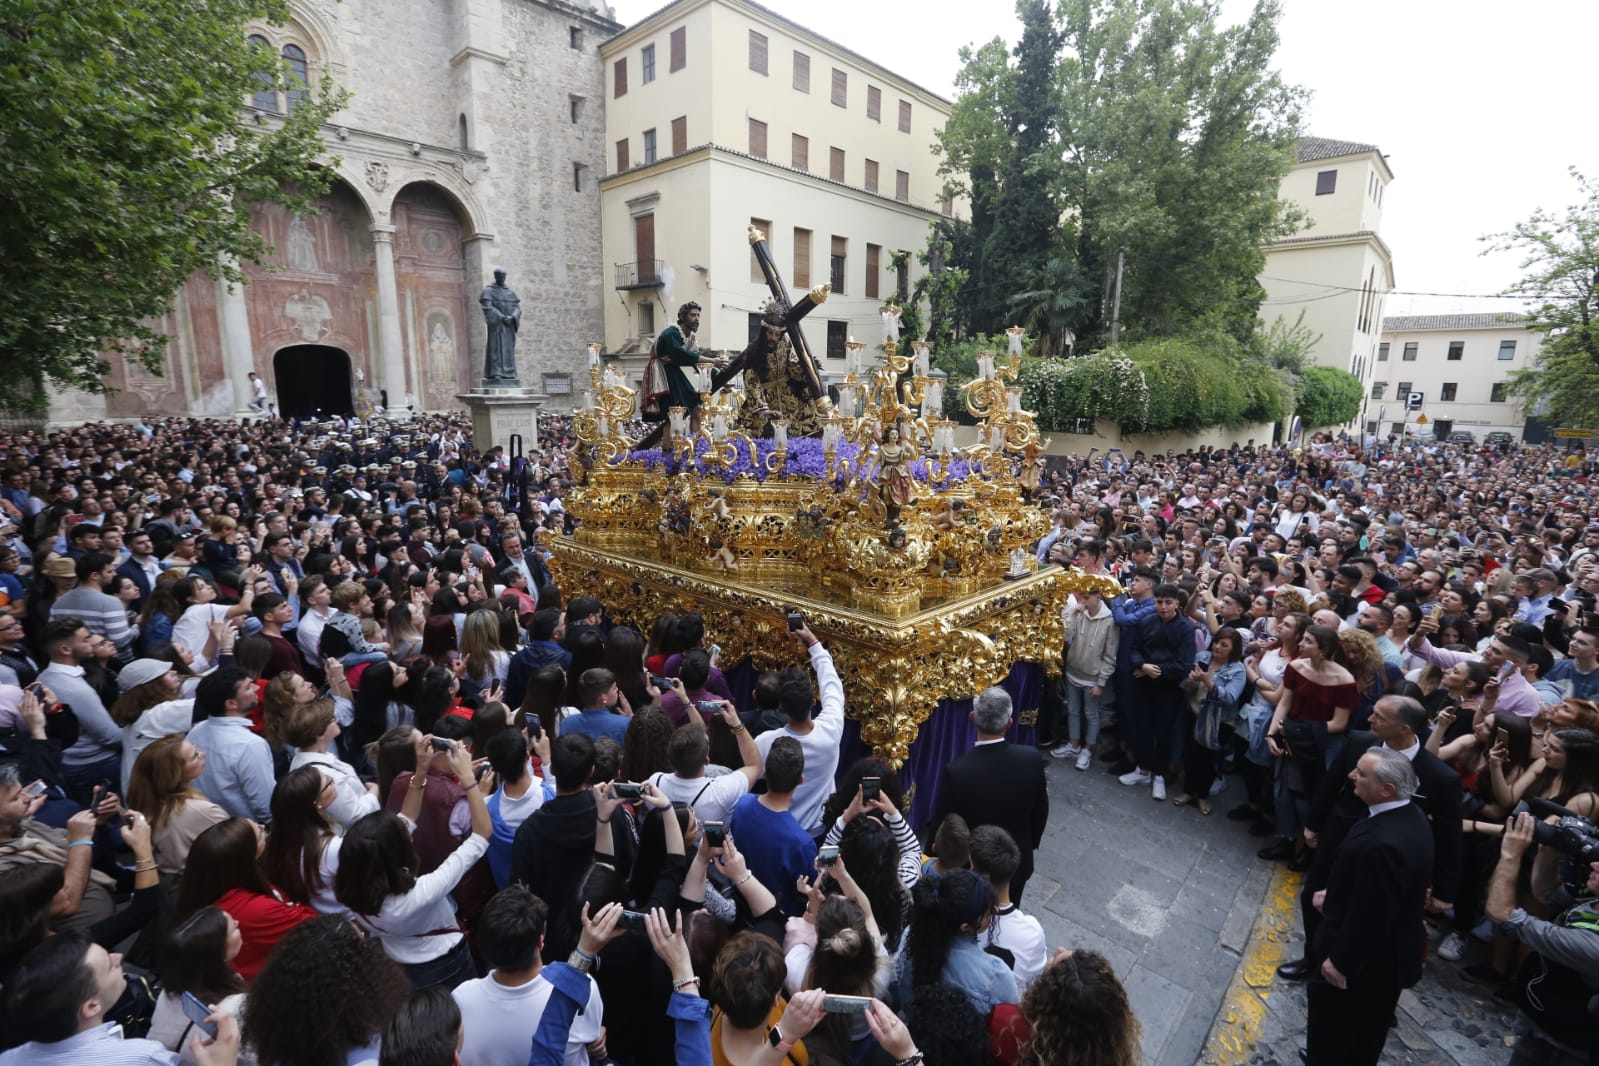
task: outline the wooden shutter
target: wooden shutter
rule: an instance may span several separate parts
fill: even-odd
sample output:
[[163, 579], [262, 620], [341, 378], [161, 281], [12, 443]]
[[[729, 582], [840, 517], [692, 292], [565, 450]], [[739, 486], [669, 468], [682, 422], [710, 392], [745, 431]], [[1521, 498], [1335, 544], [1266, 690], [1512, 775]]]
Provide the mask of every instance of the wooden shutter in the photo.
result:
[[793, 54], [793, 87], [797, 92], [810, 93], [810, 58], [808, 54], [796, 51]]
[[671, 31], [669, 39], [669, 72], [675, 72], [684, 68], [686, 64], [686, 27], [679, 27]]
[[831, 244], [830, 281], [832, 292], [842, 296], [845, 292], [847, 253], [847, 238], [833, 236]]
[[617, 173], [628, 170], [630, 166], [630, 140], [625, 138], [616, 142]]
[[626, 57], [615, 60], [613, 69], [614, 73], [613, 98], [619, 98], [627, 94], [627, 78]]
[[794, 245], [794, 258], [792, 274], [794, 285], [797, 290], [808, 290], [811, 286], [811, 246], [812, 232], [807, 229], [795, 228], [793, 237]]
[[909, 196], [909, 176], [908, 172], [902, 171], [896, 171], [896, 185], [895, 198], [902, 202], [908, 202]]
[[879, 276], [881, 269], [881, 247], [870, 243], [866, 245], [865, 280], [864, 293], [867, 298], [878, 298], [880, 293]]
[[679, 116], [671, 121], [671, 150], [673, 155], [683, 154], [687, 148], [686, 116]]
[[765, 159], [767, 155], [767, 123], [752, 118], [748, 120], [749, 131], [748, 135], [749, 145], [749, 153], [757, 158]]
[[754, 30], [749, 30], [749, 69], [765, 76], [768, 72], [768, 41], [766, 36]]
[[881, 121], [881, 91], [878, 87], [869, 85], [867, 89], [867, 116], [870, 121]]
[[845, 181], [845, 151], [834, 146], [830, 151], [830, 179], [841, 183]]
[[909, 134], [911, 131], [911, 124], [912, 106], [909, 101], [901, 100], [899, 104], [899, 114], [898, 127], [900, 132]]
[[638, 276], [641, 281], [655, 278], [655, 238], [652, 212], [634, 217], [635, 248], [638, 265]]
[[832, 104], [841, 107], [847, 107], [847, 92], [848, 76], [846, 72], [835, 67], [832, 72]]
[[808, 138], [798, 134], [791, 134], [791, 166], [795, 169], [808, 172]]
[[864, 188], [868, 191], [874, 193], [878, 191], [879, 175], [879, 169], [877, 161], [868, 158], [865, 162], [864, 177]]

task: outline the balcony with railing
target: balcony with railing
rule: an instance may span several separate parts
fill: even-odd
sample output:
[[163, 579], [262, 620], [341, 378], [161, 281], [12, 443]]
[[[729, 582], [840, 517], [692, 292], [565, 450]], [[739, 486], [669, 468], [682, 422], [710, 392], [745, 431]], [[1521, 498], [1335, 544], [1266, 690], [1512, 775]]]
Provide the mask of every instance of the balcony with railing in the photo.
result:
[[615, 288], [619, 290], [629, 290], [661, 287], [664, 283], [662, 277], [663, 261], [650, 259], [616, 265], [616, 275]]

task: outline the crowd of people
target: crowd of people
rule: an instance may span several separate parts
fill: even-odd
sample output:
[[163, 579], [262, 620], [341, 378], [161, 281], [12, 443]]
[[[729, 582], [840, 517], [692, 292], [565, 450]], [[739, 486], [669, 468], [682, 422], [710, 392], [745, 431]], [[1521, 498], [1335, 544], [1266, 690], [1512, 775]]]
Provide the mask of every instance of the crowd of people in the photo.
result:
[[[1341, 1019], [1385, 1019], [1435, 930], [1436, 955], [1483, 981], [1521, 985], [1524, 944], [1596, 987], [1592, 961], [1561, 954], [1599, 929], [1564, 920], [1599, 877], [1515, 815], [1522, 800], [1547, 800], [1589, 818], [1599, 802], [1599, 544], [1585, 456], [1534, 448], [1324, 440], [1310, 447], [1074, 457], [1048, 469], [1036, 497], [1054, 520], [1037, 558], [1117, 577], [1125, 593], [1072, 599], [1057, 683], [1046, 684], [1037, 747], [1016, 744], [1012, 695], [993, 687], [972, 701], [976, 746], [944, 767], [930, 824], [909, 825], [906, 786], [890, 764], [839, 755], [851, 683], [803, 621], [786, 670], [758, 674], [723, 663], [700, 615], [664, 616], [636, 629], [611, 618], [599, 598], [551, 581], [547, 542], [575, 529], [561, 499], [580, 472], [561, 419], [546, 418], [525, 466], [473, 450], [462, 420], [434, 415], [394, 425], [174, 419], [0, 435], [0, 1048], [0, 1063], [518, 1064], [1137, 1063], [1140, 1026], [1109, 963], [1091, 950], [1049, 950], [1041, 923], [1020, 908], [1049, 813], [1048, 758], [1087, 772], [1099, 757], [1122, 784], [1206, 816], [1230, 777], [1243, 785], [1227, 816], [1262, 838], [1262, 857], [1305, 870], [1306, 955], [1281, 973], [1313, 982], [1311, 1062], [1368, 1062], [1385, 1036]], [[1529, 1009], [1517, 1062], [1564, 1062], [1582, 1038]], [[1387, 877], [1396, 887], [1375, 903], [1362, 887]]]

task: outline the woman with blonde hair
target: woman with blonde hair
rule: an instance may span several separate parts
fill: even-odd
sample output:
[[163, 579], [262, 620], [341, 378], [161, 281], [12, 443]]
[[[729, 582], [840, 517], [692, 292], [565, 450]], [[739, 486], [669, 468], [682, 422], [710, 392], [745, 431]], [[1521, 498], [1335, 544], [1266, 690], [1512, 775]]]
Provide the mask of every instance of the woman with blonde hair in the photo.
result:
[[497, 612], [479, 608], [466, 617], [462, 634], [462, 649], [465, 659], [465, 678], [484, 692], [504, 683], [511, 655], [500, 646], [500, 621]]
[[192, 783], [204, 771], [206, 756], [180, 735], [172, 735], [154, 741], [141, 752], [132, 767], [127, 796], [128, 805], [146, 816], [150, 824], [157, 865], [163, 879], [175, 880], [183, 872], [193, 841], [208, 828], [227, 819], [228, 813], [194, 788]]
[[1339, 649], [1334, 658], [1342, 663], [1354, 678], [1360, 693], [1358, 706], [1351, 717], [1349, 729], [1365, 729], [1377, 701], [1387, 695], [1396, 693], [1404, 680], [1403, 675], [1396, 666], [1385, 661], [1373, 635], [1359, 627], [1338, 630]]
[[120, 780], [123, 794], [126, 795], [134, 763], [140, 753], [154, 741], [172, 734], [186, 734], [193, 723], [193, 699], [179, 698], [182, 680], [177, 670], [164, 660], [141, 658], [129, 663], [118, 676], [117, 681], [122, 694], [109, 709], [110, 717], [123, 731], [122, 759]]
[[331, 749], [342, 731], [331, 700], [322, 699], [296, 703], [291, 706], [281, 728], [283, 740], [297, 750], [290, 762], [290, 773], [308, 765], [318, 766], [334, 792], [322, 810], [334, 833], [340, 836], [361, 817], [380, 809], [376, 784], [363, 783], [354, 768], [337, 756]]

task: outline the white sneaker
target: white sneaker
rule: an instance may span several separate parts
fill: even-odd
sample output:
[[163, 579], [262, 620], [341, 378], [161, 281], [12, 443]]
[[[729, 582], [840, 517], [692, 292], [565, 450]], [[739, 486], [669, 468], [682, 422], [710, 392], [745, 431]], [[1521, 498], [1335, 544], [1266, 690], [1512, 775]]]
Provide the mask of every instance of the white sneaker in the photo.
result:
[[1465, 945], [1465, 939], [1457, 932], [1450, 932], [1437, 947], [1437, 955], [1444, 960], [1454, 962], [1459, 961], [1464, 953]]
[[1085, 771], [1089, 769], [1092, 763], [1093, 754], [1091, 750], [1084, 748], [1078, 755], [1076, 761], [1075, 768], [1080, 771]]
[[1051, 748], [1051, 753], [1054, 757], [1062, 759], [1072, 758], [1076, 758], [1082, 750], [1079, 744], [1067, 742], [1062, 742]]
[[1163, 802], [1167, 799], [1166, 783], [1164, 777], [1159, 775], [1153, 776], [1152, 789], [1153, 799], [1158, 802]]
[[1148, 785], [1153, 777], [1152, 773], [1135, 768], [1135, 769], [1118, 777], [1118, 781], [1123, 785], [1130, 786]]

